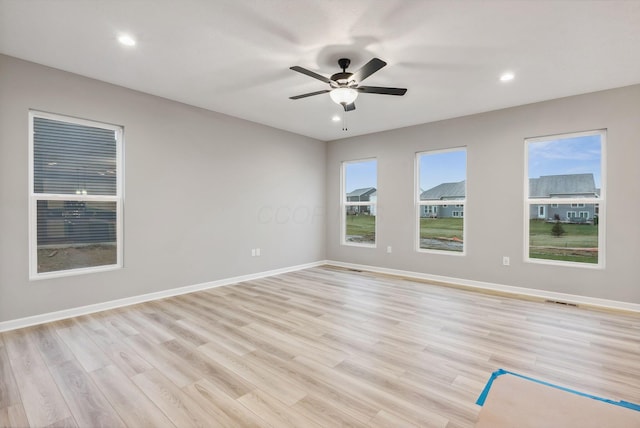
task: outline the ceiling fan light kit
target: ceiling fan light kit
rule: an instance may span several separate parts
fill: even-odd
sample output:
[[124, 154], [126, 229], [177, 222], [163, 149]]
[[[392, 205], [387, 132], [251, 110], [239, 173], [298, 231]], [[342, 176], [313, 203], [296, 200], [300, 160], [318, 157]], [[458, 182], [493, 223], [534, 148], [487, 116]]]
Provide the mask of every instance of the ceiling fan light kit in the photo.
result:
[[358, 92], [351, 88], [344, 87], [336, 88], [331, 90], [329, 94], [331, 99], [337, 104], [343, 105], [347, 105], [353, 103], [358, 96]]
[[328, 93], [330, 97], [335, 103], [343, 106], [345, 112], [355, 110], [355, 100], [360, 92], [367, 93], [403, 96], [408, 89], [404, 88], [374, 87], [370, 86], [358, 86], [362, 81], [385, 66], [387, 63], [375, 57], [357, 71], [353, 73], [346, 71], [350, 64], [350, 59], [346, 58], [341, 58], [338, 62], [339, 67], [342, 68], [342, 72], [335, 73], [329, 78], [299, 66], [290, 67], [290, 69], [309, 76], [328, 84], [331, 89], [317, 91], [290, 97], [293, 100], [321, 94]]

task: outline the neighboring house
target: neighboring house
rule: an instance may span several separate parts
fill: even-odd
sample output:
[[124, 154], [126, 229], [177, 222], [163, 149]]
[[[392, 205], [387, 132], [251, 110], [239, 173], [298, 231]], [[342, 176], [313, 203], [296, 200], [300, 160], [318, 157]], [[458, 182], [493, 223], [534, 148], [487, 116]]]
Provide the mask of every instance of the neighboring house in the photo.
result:
[[[347, 202], [375, 202], [377, 198], [376, 194], [377, 194], [376, 188], [372, 187], [356, 189], [348, 193], [347, 194]], [[347, 206], [347, 214], [356, 214], [360, 213], [369, 214], [375, 215], [375, 210], [371, 213], [371, 206]]]
[[465, 198], [465, 194], [466, 180], [452, 183], [443, 183], [436, 186], [421, 193], [420, 198], [421, 201], [438, 201], [451, 200], [452, 204], [438, 205], [421, 205], [420, 212], [421, 217], [464, 217], [464, 208], [462, 204], [456, 204], [454, 200], [461, 200]]
[[[594, 177], [590, 172], [583, 174], [553, 175], [529, 179], [529, 198], [598, 198], [600, 194], [600, 189], [596, 188]], [[555, 204], [531, 205], [529, 218], [551, 221], [557, 217], [560, 221], [577, 223], [590, 222], [598, 215], [598, 204], [575, 203], [571, 204]]]

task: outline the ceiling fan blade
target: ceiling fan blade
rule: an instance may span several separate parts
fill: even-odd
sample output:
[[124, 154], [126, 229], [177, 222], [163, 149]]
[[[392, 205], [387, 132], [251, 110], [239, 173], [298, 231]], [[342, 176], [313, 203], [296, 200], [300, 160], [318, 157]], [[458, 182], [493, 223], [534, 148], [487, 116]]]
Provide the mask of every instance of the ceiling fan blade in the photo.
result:
[[380, 94], [395, 95], [402, 96], [407, 92], [407, 88], [397, 88], [383, 87], [363, 86], [354, 88], [359, 92], [368, 93]]
[[317, 91], [315, 92], [303, 94], [295, 96], [289, 97], [290, 99], [294, 100], [298, 99], [312, 96], [327, 93], [331, 91], [329, 90], [320, 90], [322, 91]]
[[382, 68], [388, 64], [378, 58], [374, 58], [366, 64], [353, 74], [353, 78], [359, 83], [368, 77]]
[[326, 77], [314, 72], [299, 66], [292, 66], [294, 67], [290, 67], [290, 69], [306, 75], [326, 83], [331, 84], [332, 80]]
[[345, 112], [352, 111], [356, 109], [355, 104], [353, 101], [351, 104], [348, 104], [344, 105], [344, 108]]

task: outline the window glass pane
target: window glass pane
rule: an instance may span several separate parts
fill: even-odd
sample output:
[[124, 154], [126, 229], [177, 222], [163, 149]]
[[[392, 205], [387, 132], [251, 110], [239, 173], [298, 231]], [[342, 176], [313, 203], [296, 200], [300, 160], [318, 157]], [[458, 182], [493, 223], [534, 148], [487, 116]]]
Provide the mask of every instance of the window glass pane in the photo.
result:
[[[598, 264], [598, 250], [599, 244], [598, 240], [599, 218], [596, 210], [597, 204], [586, 204], [582, 209], [572, 209], [570, 204], [558, 204], [557, 208], [550, 205], [545, 206], [547, 213], [546, 218], [530, 218], [529, 231], [529, 258], [589, 263]], [[538, 205], [532, 208], [537, 210]]]
[[578, 197], [587, 197], [591, 198], [600, 196], [601, 182], [601, 172], [602, 146], [600, 134], [558, 138], [543, 141], [528, 142], [528, 164], [529, 198]]
[[342, 217], [344, 234], [343, 243], [375, 245], [375, 231], [377, 195], [377, 160], [367, 160], [365, 161], [347, 162], [343, 163], [343, 179], [344, 187], [342, 193], [344, 200], [344, 211]]
[[116, 244], [117, 230], [116, 217], [117, 207], [116, 202], [63, 201], [39, 200], [37, 204], [37, 273], [98, 266], [113, 265], [117, 263], [117, 248]]
[[[424, 249], [439, 250], [459, 252], [463, 252], [463, 233], [464, 223], [463, 216], [464, 208], [459, 208], [436, 206], [427, 206], [420, 206], [421, 212], [419, 238], [419, 248]], [[444, 215], [440, 218], [438, 214]], [[434, 208], [438, 212], [433, 212]]]
[[345, 242], [365, 244], [375, 244], [376, 217], [375, 206], [371, 205], [365, 205], [361, 206], [346, 206], [344, 215], [345, 223]]
[[[418, 154], [418, 182], [419, 192], [418, 196], [419, 208], [419, 249], [459, 252], [464, 252], [464, 225], [466, 189], [466, 149], [462, 149]], [[422, 204], [429, 201], [440, 202], [432, 205]], [[442, 201], [452, 201], [443, 205]]]
[[466, 194], [466, 150], [462, 149], [443, 152], [427, 153], [419, 155], [419, 178], [420, 200], [424, 201], [433, 200], [452, 200], [465, 198]]
[[353, 162], [344, 163], [344, 180], [345, 184], [344, 193], [347, 202], [352, 202], [369, 201], [370, 194], [375, 191], [377, 186], [377, 160], [369, 160], [371, 161]]
[[116, 195], [117, 188], [116, 169], [116, 133], [112, 130], [53, 120], [40, 117], [34, 117], [33, 122], [34, 131], [33, 142], [34, 193], [93, 195]]
[[[602, 130], [585, 133], [550, 137], [543, 139], [527, 140], [527, 180], [529, 188], [528, 199], [539, 199], [528, 204], [528, 258], [594, 264], [601, 264], [599, 228], [600, 218], [600, 205], [604, 203], [602, 168], [605, 134]], [[575, 201], [576, 198], [585, 200], [585, 202]]]

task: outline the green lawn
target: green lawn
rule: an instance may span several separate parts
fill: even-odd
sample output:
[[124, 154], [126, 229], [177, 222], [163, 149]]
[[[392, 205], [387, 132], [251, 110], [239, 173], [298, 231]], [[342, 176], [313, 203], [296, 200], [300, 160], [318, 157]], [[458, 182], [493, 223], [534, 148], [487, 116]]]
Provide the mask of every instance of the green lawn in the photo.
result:
[[462, 241], [463, 237], [463, 218], [420, 218], [420, 239], [430, 238], [434, 239], [441, 238], [455, 238], [458, 240]]
[[346, 215], [346, 240], [350, 242], [369, 243], [375, 243], [375, 225], [376, 217], [371, 215]]
[[598, 227], [590, 224], [561, 224], [566, 233], [559, 237], [553, 236], [551, 232], [554, 223], [548, 223], [542, 220], [530, 220], [529, 243], [529, 256], [533, 258], [579, 262], [588, 263], [598, 263]]
[[420, 218], [420, 248], [424, 249], [448, 251], [463, 252], [463, 218]]
[[[531, 258], [589, 263], [598, 263], [598, 226], [587, 224], [561, 224], [566, 233], [560, 237], [555, 237], [550, 233], [554, 223], [549, 223], [539, 220], [530, 220], [530, 251], [529, 255]], [[454, 240], [462, 243], [463, 235], [463, 218], [420, 218], [420, 239]], [[369, 243], [375, 243], [375, 225], [376, 217], [368, 215], [346, 215], [346, 240], [350, 242]]]

